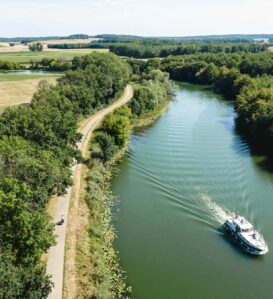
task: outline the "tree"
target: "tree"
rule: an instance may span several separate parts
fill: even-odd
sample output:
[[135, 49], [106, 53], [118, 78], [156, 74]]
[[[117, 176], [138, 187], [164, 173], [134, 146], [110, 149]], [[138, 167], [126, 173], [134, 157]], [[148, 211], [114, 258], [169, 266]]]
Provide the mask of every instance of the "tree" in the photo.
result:
[[130, 132], [130, 125], [129, 118], [125, 116], [116, 114], [117, 113], [113, 113], [109, 115], [104, 119], [104, 120], [101, 127], [105, 132], [113, 137], [115, 141], [115, 144], [119, 146], [123, 146], [128, 139]]
[[10, 251], [5, 248], [0, 248], [0, 298], [11, 299], [18, 299], [22, 298], [35, 299], [43, 299], [47, 298], [52, 288], [52, 284], [49, 279], [49, 277], [46, 273], [45, 269], [39, 265], [35, 265], [31, 264], [27, 266], [16, 264], [14, 257]]
[[33, 52], [39, 52], [43, 51], [43, 47], [42, 43], [34, 43], [29, 45], [29, 50]]
[[47, 251], [54, 243], [54, 238], [53, 234], [54, 226], [48, 222], [48, 215], [44, 212], [32, 209], [31, 205], [32, 197], [32, 193], [26, 184], [20, 184], [15, 178], [5, 178], [0, 185], [0, 242], [3, 247], [10, 248], [15, 257], [15, 262], [25, 264], [36, 263], [38, 262], [43, 252]]
[[22, 182], [26, 183], [31, 188], [33, 196], [32, 197], [32, 205], [39, 207], [44, 207], [46, 204], [50, 195], [55, 194], [63, 194], [71, 182], [70, 176], [71, 176], [70, 168], [66, 167], [57, 159], [56, 159], [51, 151], [38, 149], [31, 143], [18, 136], [3, 136], [0, 140], [0, 166], [1, 170], [0, 177], [0, 181], [7, 175], [12, 176]]
[[118, 147], [119, 146], [115, 145], [115, 138], [110, 135], [104, 132], [98, 132], [95, 137], [94, 139], [95, 143], [96, 143], [99, 145], [100, 151], [92, 151], [92, 158], [99, 158], [104, 162], [108, 161], [114, 154], [117, 151]]
[[236, 69], [229, 69], [226, 67], [221, 67], [219, 70], [219, 74], [215, 79], [213, 83], [216, 91], [230, 97], [234, 99], [237, 96], [236, 91], [234, 88], [235, 81], [240, 77], [240, 72]]

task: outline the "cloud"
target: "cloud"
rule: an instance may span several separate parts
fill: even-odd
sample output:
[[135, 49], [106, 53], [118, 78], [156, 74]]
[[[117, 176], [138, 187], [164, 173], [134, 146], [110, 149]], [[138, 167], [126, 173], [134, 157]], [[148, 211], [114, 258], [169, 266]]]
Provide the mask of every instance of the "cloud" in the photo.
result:
[[104, 33], [120, 33], [144, 35], [148, 36], [177, 35], [221, 34], [234, 33], [270, 33], [273, 26], [273, 19], [271, 15], [273, 4], [272, 0], [199, 0], [175, 0], [171, 1], [161, 0], [64, 0], [48, 0], [44, 1], [30, 0], [0, 0], [1, 13], [0, 24], [0, 36], [13, 36], [64, 35], [79, 32], [91, 34]]

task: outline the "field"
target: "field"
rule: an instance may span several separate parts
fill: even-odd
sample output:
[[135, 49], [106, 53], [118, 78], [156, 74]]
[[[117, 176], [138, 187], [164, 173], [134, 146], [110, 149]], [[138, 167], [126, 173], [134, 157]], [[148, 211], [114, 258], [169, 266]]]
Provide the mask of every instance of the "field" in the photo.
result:
[[[99, 39], [92, 38], [88, 38], [90, 39], [63, 39], [38, 41], [43, 44], [44, 48], [44, 50], [54, 51], [54, 49], [48, 49], [48, 44], [55, 44], [72, 43], [70, 44], [79, 43], [88, 43], [97, 41]], [[0, 51], [3, 52], [14, 52], [25, 51], [29, 51], [28, 45], [22, 44], [18, 42], [14, 43], [13, 42], [13, 46], [10, 46], [10, 44], [6, 42], [0, 42]]]
[[48, 58], [53, 58], [57, 59], [59, 58], [65, 60], [71, 60], [75, 56], [82, 56], [88, 54], [89, 54], [93, 51], [107, 51], [109, 50], [101, 49], [79, 49], [63, 50], [53, 49], [55, 50], [50, 50], [39, 52], [22, 51], [16, 52], [9, 52], [1, 51], [1, 47], [0, 50], [0, 60], [15, 62], [23, 64], [30, 64], [31, 61], [38, 61], [45, 57]]
[[29, 75], [7, 74], [0, 74], [0, 112], [2, 112], [5, 108], [9, 106], [13, 106], [25, 103], [30, 103], [32, 96], [37, 89], [38, 85], [41, 80], [45, 80], [53, 84], [55, 83], [58, 76], [56, 74], [54, 75], [47, 74], [43, 75]]

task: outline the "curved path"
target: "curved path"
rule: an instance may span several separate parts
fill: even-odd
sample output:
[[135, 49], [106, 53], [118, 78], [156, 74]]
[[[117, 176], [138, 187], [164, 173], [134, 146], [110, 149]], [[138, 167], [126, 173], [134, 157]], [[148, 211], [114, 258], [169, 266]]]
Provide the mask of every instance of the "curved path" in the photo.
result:
[[[74, 192], [75, 184], [73, 186], [68, 188], [66, 195], [57, 198], [57, 201], [55, 211], [55, 215], [54, 219], [56, 224], [61, 218], [62, 213], [66, 222], [61, 226], [56, 225], [55, 231], [56, 237], [56, 245], [50, 248], [48, 254], [47, 269], [47, 273], [52, 276], [52, 279], [54, 286], [52, 291], [48, 298], [51, 299], [62, 299], [63, 279], [64, 265], [65, 243], [67, 224], [68, 215], [71, 196]], [[100, 111], [82, 123], [78, 131], [83, 134], [82, 140], [77, 145], [85, 158], [88, 151], [88, 145], [92, 135], [92, 132], [98, 127], [100, 123], [106, 115], [128, 102], [133, 97], [133, 90], [129, 84], [125, 90], [123, 96], [117, 101], [110, 106]], [[80, 180], [81, 172], [76, 169], [80, 167], [80, 163], [72, 167], [73, 179], [74, 183]]]

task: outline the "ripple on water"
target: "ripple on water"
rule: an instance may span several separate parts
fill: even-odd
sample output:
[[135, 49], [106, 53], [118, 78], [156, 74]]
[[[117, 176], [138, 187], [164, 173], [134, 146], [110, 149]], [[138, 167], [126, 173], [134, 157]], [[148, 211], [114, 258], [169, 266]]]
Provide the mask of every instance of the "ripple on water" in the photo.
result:
[[[241, 214], [251, 221], [259, 228], [263, 228], [269, 240], [272, 234], [273, 220], [263, 217], [273, 210], [272, 196], [273, 192], [272, 184], [261, 175], [253, 164], [248, 146], [234, 131], [234, 112], [231, 104], [220, 100], [211, 92], [192, 87], [178, 91], [176, 100], [172, 103], [164, 116], [141, 134], [132, 136], [127, 160], [114, 184], [114, 192], [120, 196], [121, 204], [117, 219], [118, 239], [118, 249], [121, 253], [121, 259], [136, 292], [136, 297], [142, 299], [156, 298], [161, 299], [179, 299], [183, 293], [186, 298], [219, 298], [223, 299], [236, 298], [270, 298], [272, 285], [268, 278], [268, 273], [273, 274], [273, 258], [267, 255], [263, 265], [246, 260], [219, 238], [219, 229], [229, 213], [234, 212]], [[257, 276], [264, 278], [257, 284]], [[198, 288], [192, 283], [198, 281]], [[266, 219], [267, 226], [263, 225]]]

